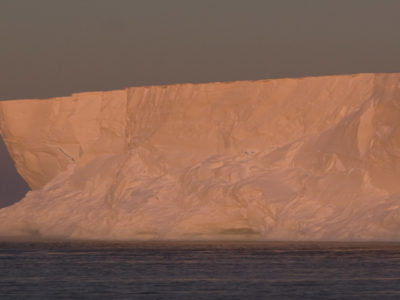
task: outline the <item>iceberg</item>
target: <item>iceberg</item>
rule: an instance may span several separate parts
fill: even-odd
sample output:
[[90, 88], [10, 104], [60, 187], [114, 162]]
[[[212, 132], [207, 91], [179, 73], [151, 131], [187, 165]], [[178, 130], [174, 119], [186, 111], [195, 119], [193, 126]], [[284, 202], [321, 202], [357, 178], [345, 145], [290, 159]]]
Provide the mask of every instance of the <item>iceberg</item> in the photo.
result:
[[0, 132], [19, 172], [32, 189], [23, 199], [13, 205], [0, 210], [0, 237], [112, 240], [250, 240], [375, 241], [400, 241], [400, 74], [362, 74], [198, 84], [134, 87], [114, 91], [77, 93], [67, 97], [2, 101], [0, 105]]

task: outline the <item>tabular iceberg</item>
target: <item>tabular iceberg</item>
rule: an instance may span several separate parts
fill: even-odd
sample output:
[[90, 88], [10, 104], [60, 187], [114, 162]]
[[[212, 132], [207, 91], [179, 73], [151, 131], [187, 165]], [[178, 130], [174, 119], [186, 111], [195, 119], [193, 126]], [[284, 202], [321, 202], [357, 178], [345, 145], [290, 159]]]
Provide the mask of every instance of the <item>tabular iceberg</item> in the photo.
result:
[[38, 100], [4, 101], [0, 103], [0, 131], [19, 172], [33, 189], [20, 202], [0, 210], [0, 236], [87, 239], [137, 240], [148, 239], [235, 239], [282, 240], [400, 240], [400, 74], [360, 74], [351, 75], [201, 84], [181, 84], [165, 86], [135, 87], [115, 91], [79, 93], [66, 97]]

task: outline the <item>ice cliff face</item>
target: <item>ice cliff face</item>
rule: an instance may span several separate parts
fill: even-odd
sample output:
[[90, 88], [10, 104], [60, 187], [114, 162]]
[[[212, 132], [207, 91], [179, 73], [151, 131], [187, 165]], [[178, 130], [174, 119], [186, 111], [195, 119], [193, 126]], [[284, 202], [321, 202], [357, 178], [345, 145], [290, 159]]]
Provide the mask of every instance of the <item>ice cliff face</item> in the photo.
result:
[[360, 74], [260, 81], [139, 87], [107, 92], [79, 93], [68, 97], [39, 100], [23, 100], [0, 102], [0, 131], [20, 173], [33, 189], [17, 204], [0, 210], [0, 235], [96, 239], [243, 239], [302, 240], [400, 240], [400, 74]]

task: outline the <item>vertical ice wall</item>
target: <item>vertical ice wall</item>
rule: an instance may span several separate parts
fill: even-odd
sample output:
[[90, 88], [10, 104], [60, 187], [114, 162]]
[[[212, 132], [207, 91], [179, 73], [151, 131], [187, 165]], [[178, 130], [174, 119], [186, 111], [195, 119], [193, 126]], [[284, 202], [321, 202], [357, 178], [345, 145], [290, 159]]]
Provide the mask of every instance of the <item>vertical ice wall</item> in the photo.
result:
[[0, 213], [4, 230], [26, 234], [33, 231], [45, 236], [59, 236], [91, 238], [215, 238], [238, 236], [267, 239], [398, 239], [400, 226], [400, 217], [397, 213], [400, 200], [400, 74], [360, 74], [258, 81], [142, 87], [135, 87], [117, 91], [74, 94], [70, 97], [39, 100], [19, 100], [0, 103], [0, 130], [20, 173], [35, 191], [19, 203]]

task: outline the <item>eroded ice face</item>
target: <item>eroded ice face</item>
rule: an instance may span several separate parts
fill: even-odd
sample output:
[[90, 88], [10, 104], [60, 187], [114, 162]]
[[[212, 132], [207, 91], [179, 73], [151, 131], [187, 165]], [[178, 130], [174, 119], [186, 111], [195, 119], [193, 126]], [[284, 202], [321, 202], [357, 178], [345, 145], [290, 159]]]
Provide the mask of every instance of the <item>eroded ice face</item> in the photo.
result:
[[0, 130], [19, 171], [34, 190], [18, 203], [0, 211], [0, 235], [11, 235], [96, 239], [246, 239], [303, 240], [399, 240], [400, 219], [398, 213], [400, 202], [400, 74], [361, 74], [344, 76], [331, 76], [244, 82], [176, 85], [132, 88], [118, 91], [75, 94], [69, 97], [40, 100], [9, 101], [0, 103]]

